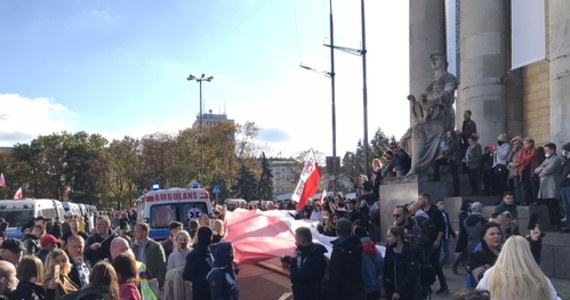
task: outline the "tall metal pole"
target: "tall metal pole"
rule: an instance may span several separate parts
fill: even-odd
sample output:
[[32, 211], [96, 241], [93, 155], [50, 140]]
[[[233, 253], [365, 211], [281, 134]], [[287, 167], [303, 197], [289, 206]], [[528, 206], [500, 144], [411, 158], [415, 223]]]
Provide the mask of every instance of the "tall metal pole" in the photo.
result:
[[366, 45], [365, 22], [365, 0], [361, 0], [361, 8], [362, 46], [362, 59], [363, 81], [363, 100], [364, 138], [364, 168], [365, 174], [368, 174], [369, 166], [370, 163], [369, 158], [368, 133], [368, 126], [367, 99], [367, 84], [366, 61]]
[[334, 36], [333, 23], [332, 4], [332, 0], [329, 0], [330, 8], [330, 24], [331, 60], [331, 72], [330, 74], [331, 78], [332, 112], [332, 137], [333, 165], [332, 169], [333, 173], [333, 188], [335, 195], [337, 190], [337, 173], [336, 162], [337, 158], [336, 153], [336, 124], [335, 101], [335, 80], [334, 57]]
[[[202, 111], [202, 80], [199, 80], [199, 99], [200, 103], [199, 116], [199, 122], [200, 140], [199, 138], [200, 144], [200, 184], [202, 185], [204, 184], [203, 177], [203, 139], [202, 118], [203, 118]], [[202, 75], [203, 79], [204, 75]]]
[[206, 77], [206, 75], [202, 73], [201, 77], [197, 77], [191, 74], [187, 78], [188, 81], [195, 81], [199, 83], [199, 100], [200, 104], [199, 113], [199, 132], [200, 154], [200, 176], [199, 181], [200, 179], [201, 184], [204, 184], [203, 179], [203, 127], [202, 96], [202, 82], [205, 81], [209, 82], [213, 80], [213, 76]]

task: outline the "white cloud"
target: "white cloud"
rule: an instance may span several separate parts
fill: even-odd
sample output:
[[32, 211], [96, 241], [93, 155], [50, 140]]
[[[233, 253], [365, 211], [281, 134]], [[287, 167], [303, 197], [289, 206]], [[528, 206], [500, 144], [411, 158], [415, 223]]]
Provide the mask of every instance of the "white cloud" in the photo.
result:
[[63, 105], [55, 102], [54, 100], [41, 97], [32, 99], [16, 94], [0, 94], [0, 105], [4, 110], [0, 117], [0, 146], [12, 146], [16, 143], [21, 142], [28, 142], [40, 135], [63, 131], [71, 131], [72, 124], [77, 115]]

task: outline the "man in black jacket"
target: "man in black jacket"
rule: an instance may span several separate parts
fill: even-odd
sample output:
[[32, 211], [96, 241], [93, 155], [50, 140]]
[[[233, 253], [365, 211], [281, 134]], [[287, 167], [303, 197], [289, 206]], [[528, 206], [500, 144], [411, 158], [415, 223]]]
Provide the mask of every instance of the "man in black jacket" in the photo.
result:
[[366, 299], [362, 277], [362, 244], [359, 238], [351, 235], [352, 224], [347, 218], [341, 218], [336, 225], [336, 231], [338, 238], [332, 242], [333, 246], [330, 263], [330, 279], [328, 285], [327, 292], [329, 300], [343, 299], [360, 300]]
[[24, 234], [23, 238], [22, 239], [25, 249], [26, 247], [25, 255], [33, 255], [39, 251], [41, 247], [40, 242], [40, 238], [44, 235], [45, 231], [44, 229], [45, 228], [40, 225], [34, 225], [31, 232], [29, 233]]
[[66, 245], [66, 252], [69, 257], [71, 265], [71, 269], [68, 276], [77, 286], [82, 287], [86, 286], [89, 282], [90, 266], [83, 256], [84, 254], [84, 250], [85, 242], [82, 236], [78, 235], [71, 235], [68, 239]]
[[210, 245], [213, 232], [208, 226], [203, 226], [198, 229], [197, 236], [198, 234], [197, 242], [194, 246], [192, 251], [186, 256], [186, 263], [183, 274], [183, 279], [188, 280], [192, 282], [192, 299], [197, 300], [211, 300], [211, 295], [208, 281], [206, 279], [207, 274], [209, 273], [213, 266], [212, 256], [210, 250]]
[[299, 300], [315, 300], [324, 299], [323, 291], [321, 287], [327, 266], [327, 262], [324, 255], [327, 251], [323, 245], [313, 243], [310, 229], [306, 227], [298, 227], [295, 232], [295, 237], [297, 249], [295, 257], [285, 256], [282, 260], [290, 265], [290, 277], [292, 285], [293, 295], [294, 299]]

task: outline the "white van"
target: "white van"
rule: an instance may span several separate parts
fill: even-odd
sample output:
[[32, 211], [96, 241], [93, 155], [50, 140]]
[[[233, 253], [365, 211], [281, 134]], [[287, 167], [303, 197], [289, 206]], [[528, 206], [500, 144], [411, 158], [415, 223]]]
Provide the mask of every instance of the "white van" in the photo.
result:
[[82, 216], [82, 213], [79, 204], [70, 202], [62, 202], [63, 207], [65, 211], [66, 212], [70, 211], [74, 216]]
[[137, 199], [137, 222], [143, 221], [149, 224], [150, 229], [149, 236], [154, 239], [159, 240], [168, 238], [169, 233], [168, 230], [169, 223], [173, 221], [179, 221], [183, 223], [186, 228], [189, 220], [198, 218], [203, 214], [213, 217], [210, 197], [206, 189], [202, 188], [170, 188], [168, 189], [150, 191]]
[[4, 218], [9, 224], [7, 231], [7, 236], [10, 238], [21, 238], [21, 228], [32, 221], [36, 217], [41, 216], [52, 219], [52, 220], [58, 217], [63, 220], [64, 214], [64, 209], [60, 201], [51, 199], [25, 199], [21, 200], [0, 200], [0, 218]]

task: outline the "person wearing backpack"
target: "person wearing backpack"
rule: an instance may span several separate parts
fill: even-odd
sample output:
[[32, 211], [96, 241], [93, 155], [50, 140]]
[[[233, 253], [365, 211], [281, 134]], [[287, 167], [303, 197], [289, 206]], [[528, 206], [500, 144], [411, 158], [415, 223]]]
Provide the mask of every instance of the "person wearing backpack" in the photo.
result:
[[429, 216], [429, 219], [436, 228], [429, 228], [432, 241], [432, 250], [429, 260], [436, 273], [440, 283], [440, 289], [436, 291], [436, 294], [440, 294], [445, 295], [449, 293], [449, 289], [440, 262], [440, 257], [442, 246], [442, 242], [447, 226], [442, 213], [436, 206], [431, 203], [430, 195], [426, 193], [421, 193], [418, 198], [418, 202], [422, 207], [423, 211]]
[[322, 288], [322, 284], [324, 279], [328, 264], [324, 255], [328, 251], [323, 245], [312, 242], [312, 234], [309, 228], [305, 227], [300, 227], [295, 230], [295, 242], [297, 247], [294, 256], [286, 256], [282, 258], [282, 261], [290, 265], [290, 278], [292, 285], [293, 296], [295, 300], [318, 300], [325, 299]]

